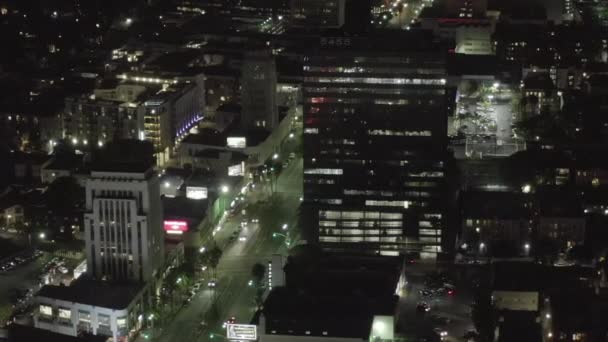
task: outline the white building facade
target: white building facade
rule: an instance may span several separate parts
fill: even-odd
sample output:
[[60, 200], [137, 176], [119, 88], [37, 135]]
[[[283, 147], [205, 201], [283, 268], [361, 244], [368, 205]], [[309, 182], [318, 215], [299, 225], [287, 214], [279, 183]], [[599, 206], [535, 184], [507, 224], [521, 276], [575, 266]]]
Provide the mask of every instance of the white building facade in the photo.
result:
[[87, 272], [93, 277], [99, 279], [148, 281], [156, 277], [163, 262], [163, 249], [162, 212], [158, 177], [152, 168], [142, 172], [103, 172], [93, 171], [86, 187], [85, 235], [87, 260]]

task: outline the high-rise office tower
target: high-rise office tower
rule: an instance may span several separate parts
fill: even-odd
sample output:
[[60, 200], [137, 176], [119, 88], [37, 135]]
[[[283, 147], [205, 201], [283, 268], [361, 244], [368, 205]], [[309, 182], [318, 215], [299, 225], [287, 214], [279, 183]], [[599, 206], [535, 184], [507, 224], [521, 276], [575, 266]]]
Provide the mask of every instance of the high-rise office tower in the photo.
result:
[[131, 140], [111, 142], [95, 158], [90, 178], [86, 183], [85, 237], [86, 241], [87, 271], [93, 277], [99, 279], [147, 281], [155, 277], [163, 260], [163, 249], [162, 212], [158, 177], [154, 170], [153, 147], [150, 143]]
[[345, 4], [346, 0], [291, 0], [291, 4], [292, 24], [295, 26], [315, 28], [315, 29], [324, 28], [338, 28], [343, 26], [345, 21]]
[[261, 127], [270, 130], [274, 129], [278, 123], [278, 111], [276, 97], [277, 74], [275, 60], [269, 51], [262, 50], [250, 52], [245, 54], [242, 66], [242, 90], [241, 94], [242, 106], [242, 123], [244, 127]]
[[446, 209], [445, 182], [445, 162], [447, 155], [447, 111], [451, 100], [446, 86], [444, 52], [427, 33], [410, 32], [370, 37], [321, 37], [320, 49], [309, 54], [304, 61], [304, 203], [306, 226], [315, 227], [320, 244], [329, 250], [366, 252], [395, 256], [404, 251], [419, 251], [422, 257], [434, 258], [441, 251]]

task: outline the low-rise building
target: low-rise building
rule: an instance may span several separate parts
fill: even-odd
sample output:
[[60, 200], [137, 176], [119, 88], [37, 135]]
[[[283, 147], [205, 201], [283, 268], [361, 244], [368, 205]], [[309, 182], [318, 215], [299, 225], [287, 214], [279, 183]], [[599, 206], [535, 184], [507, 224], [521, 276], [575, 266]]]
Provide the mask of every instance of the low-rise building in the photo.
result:
[[575, 193], [560, 189], [552, 189], [542, 188], [537, 193], [538, 207], [539, 213], [537, 230], [536, 234], [538, 239], [543, 240], [549, 240], [553, 241], [559, 249], [566, 249], [584, 243], [586, 223], [583, 213], [580, 197]]
[[528, 195], [516, 192], [500, 191], [468, 191], [461, 194], [462, 226], [462, 232], [459, 240], [461, 245], [474, 250], [479, 245], [491, 246], [494, 242], [503, 241], [508, 241], [517, 246], [523, 246], [530, 241], [533, 226], [532, 217], [533, 219], [532, 198]]
[[65, 335], [76, 336], [83, 334], [100, 335], [110, 337], [115, 341], [127, 340], [133, 337], [142, 327], [145, 293], [148, 289], [140, 284], [119, 284], [93, 280], [83, 276], [68, 286], [45, 285], [36, 296], [37, 309], [34, 315], [34, 321], [35, 327], [60, 333]]

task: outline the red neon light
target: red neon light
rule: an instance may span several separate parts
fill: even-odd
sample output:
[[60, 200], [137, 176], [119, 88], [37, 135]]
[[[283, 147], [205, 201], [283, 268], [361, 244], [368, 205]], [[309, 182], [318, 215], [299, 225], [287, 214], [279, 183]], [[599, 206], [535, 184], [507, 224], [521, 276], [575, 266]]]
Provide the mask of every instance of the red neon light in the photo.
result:
[[164, 230], [167, 231], [177, 231], [184, 232], [188, 231], [188, 223], [185, 221], [181, 221], [174, 220], [170, 221], [164, 221]]

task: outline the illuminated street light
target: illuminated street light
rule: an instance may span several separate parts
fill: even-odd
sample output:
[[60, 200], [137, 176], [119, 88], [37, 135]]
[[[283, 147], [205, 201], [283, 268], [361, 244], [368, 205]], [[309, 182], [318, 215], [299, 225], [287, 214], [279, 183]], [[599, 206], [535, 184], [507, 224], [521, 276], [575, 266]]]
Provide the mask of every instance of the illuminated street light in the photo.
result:
[[72, 141], [73, 144], [76, 145], [78, 144], [78, 139], [77, 138], [73, 138]]
[[202, 246], [204, 247], [200, 247], [199, 249], [199, 253], [204, 253], [206, 251], [206, 247]]
[[272, 158], [274, 160], [278, 159], [279, 157], [280, 156], [276, 153], [275, 153]]
[[293, 139], [295, 137], [294, 133], [290, 133], [289, 136], [290, 139]]
[[130, 18], [126, 18], [125, 23], [127, 25], [131, 25], [132, 23], [132, 19]]
[[170, 184], [168, 181], [164, 183], [164, 187], [167, 188], [171, 187], [170, 186]]
[[288, 228], [288, 223], [287, 225], [286, 223], [282, 225], [282, 230], [287, 230]]
[[222, 185], [221, 188], [221, 192], [225, 194], [229, 192], [229, 187], [226, 185]]
[[525, 193], [530, 193], [531, 189], [531, 186], [527, 184], [522, 187], [522, 192]]
[[527, 243], [524, 245], [524, 249], [527, 251], [525, 252], [529, 252], [530, 248], [530, 244], [528, 243]]
[[180, 284], [182, 282], [182, 278], [180, 277], [179, 277], [176, 282], [176, 284]]
[[44, 232], [42, 232], [39, 234], [39, 238], [41, 239], [45, 239], [46, 236]]

